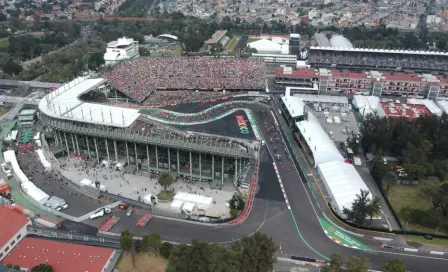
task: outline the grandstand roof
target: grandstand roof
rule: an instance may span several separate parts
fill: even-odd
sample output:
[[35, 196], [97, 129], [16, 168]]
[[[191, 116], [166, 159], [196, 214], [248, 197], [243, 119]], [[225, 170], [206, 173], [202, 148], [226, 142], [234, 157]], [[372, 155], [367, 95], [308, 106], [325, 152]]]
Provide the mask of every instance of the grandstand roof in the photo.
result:
[[330, 47], [332, 46], [330, 42], [326, 36], [325, 34], [317, 33], [314, 35], [314, 39], [317, 44], [318, 47]]
[[424, 116], [431, 116], [432, 114], [430, 110], [424, 105], [420, 104], [408, 104], [398, 103], [380, 102], [380, 106], [385, 115], [386, 116], [392, 118], [406, 118], [410, 120]]
[[363, 72], [357, 72], [345, 71], [335, 70], [331, 70], [330, 78], [331, 77], [339, 78], [343, 78], [360, 79], [367, 78], [367, 74]]
[[318, 76], [318, 72], [316, 72], [316, 70], [308, 68], [302, 69], [293, 69], [289, 74], [289, 69], [285, 69], [282, 67], [277, 67], [276, 70], [276, 74], [277, 76], [297, 78], [317, 78]]
[[139, 110], [111, 106], [94, 103], [85, 103], [79, 100], [79, 96], [105, 83], [105, 79], [99, 78], [91, 79], [80, 77], [69, 83], [46, 95], [39, 103], [39, 109], [45, 114], [52, 117], [60, 119], [72, 120], [81, 122], [118, 127], [129, 127], [140, 115]]
[[217, 43], [227, 34], [227, 30], [219, 30], [215, 32], [210, 39], [206, 40], [205, 43], [207, 45], [212, 45]]
[[255, 49], [259, 52], [273, 51], [274, 52], [281, 52], [282, 50], [282, 46], [279, 44], [275, 42], [265, 39], [261, 39], [253, 42], [249, 43], [248, 42], [248, 46]]
[[319, 166], [320, 164], [333, 161], [337, 161], [344, 162], [344, 158], [339, 151], [329, 136], [324, 130], [315, 116], [310, 112], [308, 112], [307, 119], [303, 121], [297, 122], [296, 125], [304, 139], [308, 145], [312, 153], [315, 162], [315, 166]]
[[161, 38], [167, 38], [175, 40], [178, 40], [178, 37], [170, 34], [163, 34], [156, 37]]
[[397, 73], [383, 73], [382, 75], [384, 79], [394, 81], [399, 81], [422, 82], [422, 80], [420, 76], [416, 74]]
[[356, 48], [337, 48], [330, 46], [312, 46], [311, 45], [310, 50], [319, 50], [336, 51], [357, 52], [383, 53], [398, 54], [406, 54], [425, 55], [448, 56], [448, 52], [423, 51], [409, 50], [396, 50], [378, 49]]
[[350, 49], [354, 48], [352, 44], [348, 39], [343, 36], [339, 35], [335, 35], [331, 37], [330, 42], [332, 47], [337, 48], [345, 48]]

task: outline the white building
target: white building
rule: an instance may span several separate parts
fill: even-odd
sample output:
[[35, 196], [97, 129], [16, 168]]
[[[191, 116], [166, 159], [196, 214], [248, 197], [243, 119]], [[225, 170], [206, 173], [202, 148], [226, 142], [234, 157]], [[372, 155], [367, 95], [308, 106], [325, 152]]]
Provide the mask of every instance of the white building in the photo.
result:
[[27, 226], [31, 224], [31, 220], [24, 215], [20, 213], [7, 208], [6, 206], [0, 206], [0, 261], [6, 256], [19, 241], [27, 235]]
[[339, 161], [330, 161], [318, 165], [318, 172], [330, 197], [329, 201], [333, 210], [342, 218], [346, 218], [346, 215], [342, 213], [344, 208], [351, 209], [354, 201], [360, 193], [361, 190], [365, 190], [369, 192], [368, 198], [371, 199], [372, 195], [370, 191], [353, 165]]
[[107, 46], [106, 52], [104, 55], [105, 65], [114, 65], [122, 61], [127, 59], [131, 59], [139, 56], [139, 50], [138, 41], [135, 41], [131, 38], [122, 37], [117, 40], [118, 41], [109, 42]]

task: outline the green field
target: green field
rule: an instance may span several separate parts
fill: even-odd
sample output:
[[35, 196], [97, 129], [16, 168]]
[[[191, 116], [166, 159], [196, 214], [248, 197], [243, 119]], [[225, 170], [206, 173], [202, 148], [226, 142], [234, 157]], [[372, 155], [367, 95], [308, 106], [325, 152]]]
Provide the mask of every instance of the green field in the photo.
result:
[[407, 242], [411, 244], [411, 245], [414, 244], [414, 246], [420, 246], [422, 245], [431, 246], [448, 247], [448, 239], [437, 239], [435, 238], [431, 240], [428, 240], [423, 237], [417, 236], [404, 235], [404, 237], [407, 241]]
[[[389, 200], [394, 210], [397, 214], [404, 228], [409, 231], [415, 231], [433, 234], [435, 233], [435, 229], [417, 225], [415, 225], [410, 222], [407, 225], [407, 219], [403, 213], [402, 214], [402, 209], [406, 207], [410, 207], [412, 208], [426, 210], [432, 208], [431, 203], [420, 194], [420, 185], [395, 185], [390, 190], [390, 196]], [[444, 235], [448, 235], [448, 230], [443, 228], [439, 228], [437, 234]]]
[[250, 43], [261, 39], [262, 38], [248, 38], [247, 43]]
[[7, 39], [5, 40], [1, 40], [0, 43], [0, 51], [5, 51], [7, 50], [9, 45], [9, 41]]

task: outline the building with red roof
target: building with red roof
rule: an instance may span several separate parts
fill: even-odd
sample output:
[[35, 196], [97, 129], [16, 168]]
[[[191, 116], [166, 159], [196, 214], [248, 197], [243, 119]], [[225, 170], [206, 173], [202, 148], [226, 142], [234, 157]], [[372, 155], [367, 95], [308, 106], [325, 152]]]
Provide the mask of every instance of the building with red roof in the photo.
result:
[[47, 264], [51, 265], [55, 272], [100, 272], [110, 265], [113, 258], [116, 253], [114, 249], [76, 244], [62, 242], [28, 237], [24, 237], [2, 261], [3, 264], [9, 264], [18, 265], [23, 269], [29, 270], [33, 267], [40, 264]]
[[26, 236], [27, 232], [27, 226], [31, 224], [31, 220], [26, 216], [4, 206], [0, 206], [0, 262], [7, 255], [18, 242]]
[[430, 116], [432, 115], [431, 111], [423, 104], [409, 104], [399, 103], [385, 102], [381, 102], [377, 112], [377, 115], [381, 117], [394, 118], [403, 118], [411, 120], [421, 117]]

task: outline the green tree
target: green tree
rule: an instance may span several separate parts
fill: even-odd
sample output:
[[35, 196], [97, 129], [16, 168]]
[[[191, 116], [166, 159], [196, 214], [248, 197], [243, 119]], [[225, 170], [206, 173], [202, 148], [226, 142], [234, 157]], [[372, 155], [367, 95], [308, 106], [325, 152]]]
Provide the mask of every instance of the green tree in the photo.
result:
[[133, 244], [132, 233], [128, 230], [127, 229], [123, 231], [122, 232], [120, 236], [120, 244], [122, 249], [125, 250], [129, 250], [131, 249]]
[[398, 179], [396, 175], [392, 172], [390, 171], [386, 173], [381, 180], [382, 185], [386, 192], [386, 194], [389, 194], [390, 190], [393, 186], [397, 185], [398, 181]]
[[164, 258], [167, 259], [169, 259], [171, 251], [173, 247], [173, 245], [172, 244], [168, 242], [163, 242], [159, 250], [160, 255]]
[[40, 264], [36, 266], [32, 268], [31, 267], [31, 272], [53, 272], [53, 267], [48, 264]]
[[162, 239], [160, 235], [156, 233], [151, 233], [148, 238], [148, 245], [150, 249], [156, 252], [159, 250], [162, 244]]
[[357, 194], [356, 197], [357, 197], [352, 204], [352, 208], [351, 209], [345, 208], [344, 207], [343, 212], [347, 217], [348, 219], [354, 223], [359, 226], [363, 225], [365, 221], [365, 218], [369, 215], [369, 211], [368, 207], [369, 203], [369, 191], [365, 190], [360, 190], [360, 194]]
[[143, 252], [149, 252], [151, 249], [149, 239], [150, 241], [149, 236], [144, 236], [141, 243], [140, 251]]
[[384, 161], [382, 157], [377, 156], [373, 158], [373, 163], [371, 171], [372, 176], [375, 180], [379, 186], [381, 186], [381, 182], [384, 176], [389, 172], [390, 172], [390, 167], [386, 164], [384, 164]]
[[406, 268], [405, 264], [401, 261], [397, 259], [394, 259], [390, 260], [381, 266], [381, 270], [384, 272], [406, 272]]
[[344, 262], [341, 256], [335, 253], [331, 255], [329, 264], [327, 265], [326, 270], [328, 272], [340, 272]]
[[88, 61], [88, 68], [93, 71], [95, 71], [99, 69], [101, 65], [102, 65], [105, 63], [103, 55], [101, 52], [95, 52], [91, 54], [90, 55]]
[[166, 190], [166, 188], [170, 186], [173, 182], [173, 178], [171, 174], [168, 172], [162, 172], [159, 176], [158, 182], [164, 189], [165, 192]]
[[14, 265], [12, 268], [16, 270], [20, 270], [20, 266], [18, 265]]
[[368, 258], [364, 256], [359, 256], [361, 257], [351, 257], [347, 260], [346, 265], [347, 272], [368, 272], [369, 268], [369, 260]]
[[238, 244], [242, 253], [241, 260], [241, 270], [247, 272], [265, 272], [272, 271], [273, 265], [276, 261], [274, 254], [277, 250], [277, 247], [274, 242], [272, 238], [267, 236], [265, 233], [255, 232], [252, 236], [243, 238]]
[[380, 197], [378, 196], [374, 196], [372, 200], [368, 202], [368, 207], [367, 207], [370, 219], [369, 226], [371, 226], [373, 218], [373, 217], [377, 217], [381, 215], [381, 203], [382, 201]]

